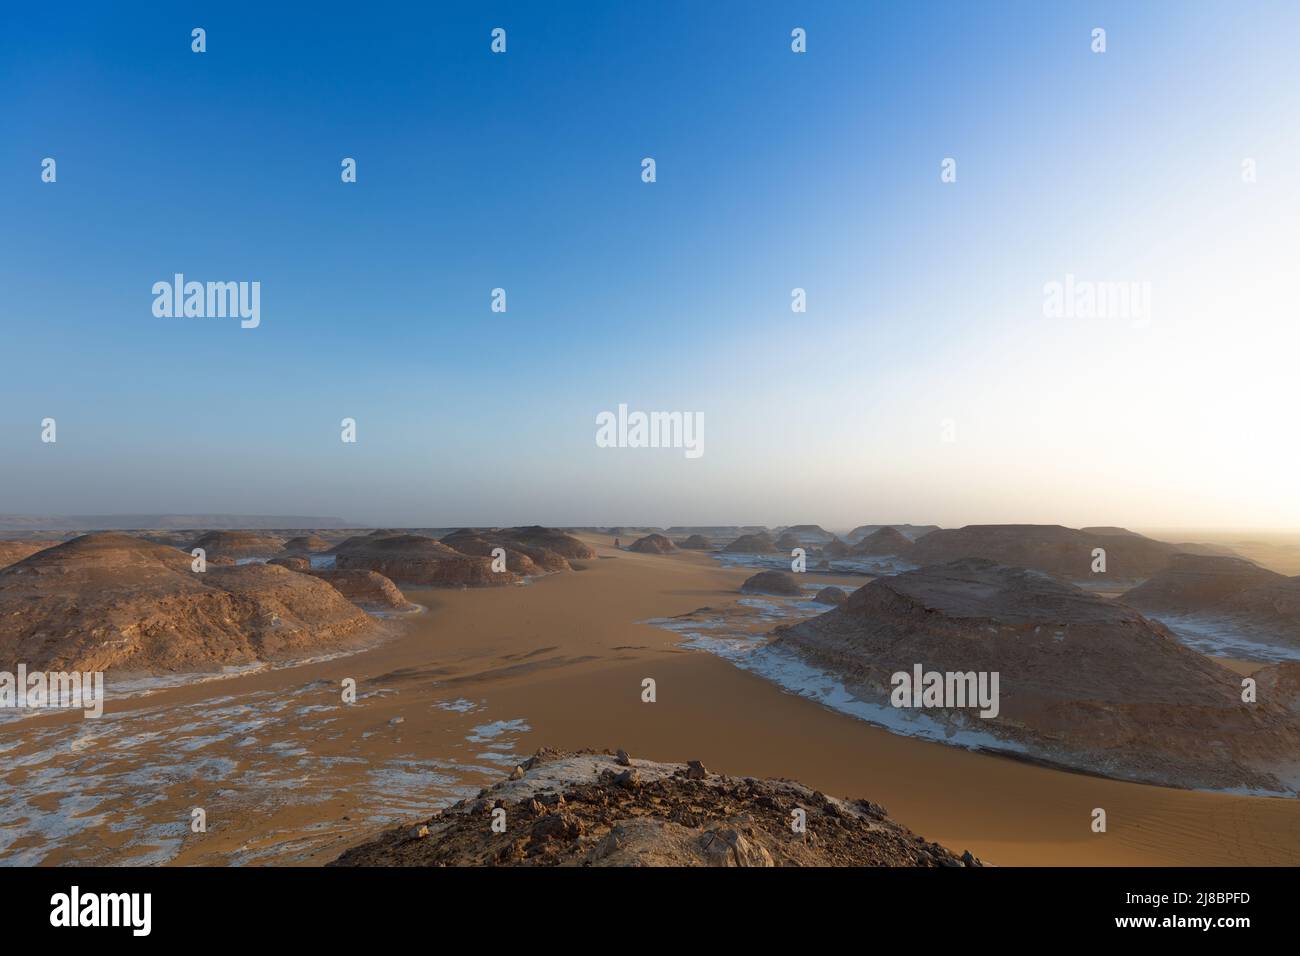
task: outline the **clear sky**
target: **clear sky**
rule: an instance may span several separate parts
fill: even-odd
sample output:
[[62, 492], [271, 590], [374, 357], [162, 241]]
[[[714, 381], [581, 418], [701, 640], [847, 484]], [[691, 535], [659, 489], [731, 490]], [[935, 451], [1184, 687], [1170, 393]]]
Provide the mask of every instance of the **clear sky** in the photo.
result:
[[[1300, 527], [1297, 268], [1300, 256], [1300, 4], [1278, 3], [850, 3], [354, 4], [7, 4], [0, 38], [0, 513], [212, 512], [322, 514], [373, 524], [967, 523], [1012, 521], [1157, 526]], [[223, 318], [156, 318], [151, 287], [180, 271], [193, 280], [261, 282], [261, 327]], [[618, 407], [703, 413], [705, 452], [596, 447], [595, 416]], [[1066, 279], [1149, 283], [1150, 320], [1044, 316], [1044, 284]], [[357, 159], [358, 182], [340, 182], [342, 158]], [[342, 418], [357, 419], [358, 442], [340, 442]], [[207, 29], [207, 53], [191, 53], [192, 28]], [[491, 54], [492, 28], [507, 30], [507, 53]], [[807, 29], [807, 53], [790, 51], [792, 28]], [[792, 288], [807, 289], [807, 313], [791, 312]], [[656, 159], [657, 182], [641, 182], [642, 158]], [[44, 418], [57, 420], [57, 443], [40, 441]], [[508, 312], [489, 309], [495, 287], [507, 290]], [[940, 182], [944, 158], [957, 160], [957, 182]], [[41, 182], [43, 158], [57, 160], [57, 182]], [[1093, 28], [1106, 28], [1106, 53], [1091, 52]], [[1243, 183], [1243, 159], [1254, 159], [1258, 181]]]

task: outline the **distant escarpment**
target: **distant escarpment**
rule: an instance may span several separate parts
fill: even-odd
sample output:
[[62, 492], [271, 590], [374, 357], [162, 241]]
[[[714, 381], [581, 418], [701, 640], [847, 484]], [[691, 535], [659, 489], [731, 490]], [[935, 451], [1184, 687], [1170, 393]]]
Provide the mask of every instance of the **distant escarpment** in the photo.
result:
[[[889, 866], [956, 867], [985, 865], [968, 851], [959, 856], [936, 843], [928, 842], [889, 818], [884, 808], [865, 800], [842, 800], [787, 780], [769, 780], [713, 774], [698, 761], [675, 764], [588, 752], [541, 751], [473, 800], [463, 800], [419, 824], [396, 828], [343, 854], [332, 866], [669, 866], [765, 867], [784, 866]], [[505, 834], [494, 833], [491, 824], [495, 809], [503, 809], [510, 824]], [[807, 823], [804, 832], [795, 832], [789, 821], [801, 810]]]
[[[858, 699], [887, 708], [892, 720], [915, 719], [937, 722], [955, 741], [1021, 753], [1040, 760], [1108, 776], [1169, 786], [1295, 792], [1300, 780], [1300, 722], [1275, 700], [1243, 701], [1240, 676], [1181, 644], [1164, 626], [1127, 607], [1039, 573], [979, 559], [966, 559], [877, 579], [854, 592], [841, 607], [794, 625], [778, 627], [775, 646], [836, 675]], [[998, 676], [998, 703], [984, 719], [971, 704], [944, 697], [922, 707], [893, 708], [894, 674], [914, 674], [917, 668], [942, 675]]]
[[40, 552], [0, 572], [0, 669], [12, 670], [20, 661], [35, 670], [110, 670], [153, 673], [197, 670], [282, 658], [375, 636], [376, 622], [330, 586], [311, 577], [274, 565], [208, 566], [205, 572], [192, 571], [192, 557], [173, 548], [120, 533], [93, 533]]

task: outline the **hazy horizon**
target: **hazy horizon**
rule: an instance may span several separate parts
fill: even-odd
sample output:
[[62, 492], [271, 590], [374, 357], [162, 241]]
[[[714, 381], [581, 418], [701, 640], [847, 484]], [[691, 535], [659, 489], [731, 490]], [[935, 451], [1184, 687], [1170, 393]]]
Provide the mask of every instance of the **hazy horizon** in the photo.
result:
[[[336, 515], [368, 525], [770, 524], [783, 517], [846, 528], [877, 521], [1257, 529], [1300, 528], [1294, 394], [1300, 339], [1291, 290], [1300, 195], [1293, 187], [1300, 85], [1278, 81], [1300, 23], [1295, 4], [1262, 3], [1229, 17], [1214, 3], [1060, 6], [839, 3], [799, 12], [771, 2], [733, 11], [676, 3], [586, 11], [434, 9], [391, 16], [372, 8], [344, 17], [240, 4], [197, 14], [160, 5], [78, 10], [32, 6], [10, 12], [0, 43], [0, 204], [8, 221], [0, 263], [7, 369], [0, 381], [0, 511], [43, 514], [200, 513]], [[259, 281], [261, 322], [155, 316], [152, 285], [180, 273], [196, 281]], [[597, 447], [596, 416], [617, 407], [701, 414], [704, 450]], [[1077, 281], [1141, 284], [1150, 313], [1131, 318], [1049, 317], [1047, 287]], [[508, 53], [492, 55], [489, 32], [509, 27]], [[807, 29], [807, 53], [791, 52], [791, 28]], [[41, 182], [42, 158], [58, 159], [57, 182]], [[194, 26], [207, 29], [207, 52], [190, 52]], [[357, 182], [340, 182], [343, 158], [356, 158]], [[1089, 49], [1095, 27], [1108, 31], [1104, 54]], [[792, 289], [806, 290], [807, 312], [791, 312]], [[641, 181], [643, 157], [656, 159], [657, 181]], [[490, 310], [494, 288], [507, 290], [507, 312]], [[340, 442], [340, 425], [354, 418], [358, 441]], [[45, 419], [57, 421], [57, 443], [40, 441]], [[940, 181], [944, 159], [956, 159], [956, 182]]]
[[[511, 521], [409, 521], [371, 522], [356, 520], [344, 515], [282, 515], [271, 513], [178, 512], [132, 513], [41, 515], [0, 513], [0, 531], [160, 530], [223, 529], [334, 529], [394, 527], [403, 528], [519, 527], [537, 524], [573, 528], [763, 527], [773, 529], [809, 524], [840, 534], [864, 525], [937, 525], [948, 529], [991, 522], [965, 522], [947, 525], [924, 520], [896, 521], [866, 519], [850, 523], [833, 523], [813, 521], [661, 522], [628, 521], [600, 522], [550, 522], [527, 518]], [[1193, 535], [1254, 535], [1287, 538], [1300, 535], [1300, 528], [1209, 526], [1181, 527], [1119, 526], [1131, 531], [1162, 540], [1189, 539]], [[127, 524], [118, 520], [128, 518], [192, 518], [200, 519], [198, 524]], [[1078, 524], [1059, 522], [997, 522], [1001, 524], [1049, 524], [1077, 528], [1118, 526], [1113, 522], [1094, 522]], [[36, 522], [48, 518], [63, 524], [42, 525]], [[94, 519], [106, 519], [99, 526], [92, 523]], [[14, 519], [33, 519], [18, 524]]]

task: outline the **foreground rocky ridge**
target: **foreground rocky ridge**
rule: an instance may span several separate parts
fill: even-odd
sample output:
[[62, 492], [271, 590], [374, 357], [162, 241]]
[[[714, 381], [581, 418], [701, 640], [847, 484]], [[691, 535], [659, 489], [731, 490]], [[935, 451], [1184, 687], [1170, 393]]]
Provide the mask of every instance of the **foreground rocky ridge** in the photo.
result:
[[[829, 797], [792, 781], [737, 778], [711, 773], [699, 763], [670, 764], [593, 752], [567, 753], [542, 750], [503, 781], [417, 825], [398, 828], [343, 854], [333, 866], [981, 866], [969, 852], [960, 857], [938, 844], [928, 842], [888, 818], [885, 809], [865, 800], [852, 801]], [[493, 832], [493, 810], [505, 810], [505, 833]], [[795, 832], [796, 809], [806, 814], [805, 833]]]
[[857, 698], [889, 707], [893, 675], [921, 665], [925, 671], [1000, 674], [999, 714], [983, 720], [970, 708], [932, 707], [906, 711], [906, 715], [940, 722], [951, 734], [976, 731], [1000, 743], [991, 745], [1044, 761], [1119, 778], [1171, 786], [1295, 793], [1300, 784], [1300, 725], [1284, 700], [1261, 696], [1256, 703], [1243, 703], [1241, 676], [1181, 644], [1165, 627], [1134, 610], [1040, 573], [968, 558], [876, 580], [855, 591], [841, 607], [795, 625], [778, 627], [773, 645], [836, 675]]

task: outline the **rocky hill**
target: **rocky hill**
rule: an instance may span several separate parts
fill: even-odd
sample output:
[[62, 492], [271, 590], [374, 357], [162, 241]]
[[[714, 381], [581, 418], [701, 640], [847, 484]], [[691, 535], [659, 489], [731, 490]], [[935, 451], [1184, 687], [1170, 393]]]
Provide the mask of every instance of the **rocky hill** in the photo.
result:
[[387, 534], [382, 531], [347, 539], [334, 549], [336, 569], [374, 571], [401, 585], [447, 587], [484, 587], [512, 585], [523, 579], [521, 575], [508, 569], [493, 572], [491, 558], [465, 554], [430, 537], [410, 534]]
[[746, 553], [757, 554], [770, 553], [779, 550], [769, 535], [765, 533], [741, 535], [721, 550], [727, 553]]
[[[731, 777], [710, 772], [697, 761], [686, 764], [662, 763], [605, 754], [542, 751], [515, 770], [510, 778], [415, 825], [397, 828], [342, 855], [332, 866], [887, 866], [956, 867], [985, 865], [967, 852], [959, 856], [890, 820], [884, 808], [865, 800], [846, 800], [827, 796], [792, 781]], [[492, 831], [493, 810], [504, 810], [505, 832]], [[802, 832], [795, 828], [802, 810]]]
[[283, 549], [283, 539], [251, 531], [232, 531], [220, 530], [205, 533], [192, 542], [188, 549], [203, 548], [209, 560], [236, 560], [248, 558], [268, 558], [279, 554]]
[[19, 661], [36, 670], [110, 670], [148, 672], [199, 670], [290, 656], [376, 635], [376, 622], [325, 582], [273, 565], [211, 566], [203, 573], [192, 571], [190, 556], [170, 547], [120, 533], [104, 532], [84, 536], [37, 553], [0, 572], [0, 669], [12, 671]]
[[664, 554], [671, 553], [677, 550], [673, 542], [662, 534], [654, 533], [638, 539], [630, 545], [628, 550], [638, 553], [655, 554]]
[[1098, 774], [1171, 786], [1294, 792], [1300, 783], [1300, 727], [1293, 715], [1273, 701], [1242, 703], [1240, 676], [1181, 644], [1165, 627], [1134, 610], [1042, 574], [978, 559], [966, 559], [877, 579], [854, 592], [841, 607], [795, 625], [778, 627], [775, 646], [837, 676], [859, 700], [890, 706], [894, 673], [913, 673], [916, 666], [942, 674], [999, 674], [1000, 702], [998, 715], [984, 720], [972, 708], [944, 707], [906, 709], [905, 716], [940, 722], [952, 733], [975, 732], [991, 739], [987, 746]]
[[883, 527], [861, 538], [852, 549], [852, 554], [864, 556], [908, 556], [914, 549], [914, 542], [894, 527]]
[[[1138, 582], [1165, 568], [1177, 550], [1175, 546], [1136, 534], [1116, 534], [1112, 528], [1105, 534], [1090, 533], [1057, 525], [972, 525], [957, 529], [935, 531], [917, 540], [907, 557], [908, 562], [924, 566], [965, 558], [981, 558], [1010, 566], [1042, 571], [1066, 581], [1096, 585]], [[1099, 548], [1105, 550], [1106, 568], [1104, 573], [1093, 573], [1094, 551]]]

